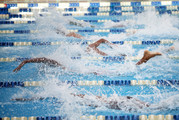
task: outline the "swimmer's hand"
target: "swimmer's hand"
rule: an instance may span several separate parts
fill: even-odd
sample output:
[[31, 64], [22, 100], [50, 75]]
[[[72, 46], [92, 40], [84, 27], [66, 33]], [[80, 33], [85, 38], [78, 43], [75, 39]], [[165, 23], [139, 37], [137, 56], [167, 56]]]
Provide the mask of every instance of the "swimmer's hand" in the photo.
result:
[[21, 68], [27, 63], [26, 60], [22, 62], [21, 63], [18, 67], [13, 70], [13, 72], [17, 72], [20, 71]]

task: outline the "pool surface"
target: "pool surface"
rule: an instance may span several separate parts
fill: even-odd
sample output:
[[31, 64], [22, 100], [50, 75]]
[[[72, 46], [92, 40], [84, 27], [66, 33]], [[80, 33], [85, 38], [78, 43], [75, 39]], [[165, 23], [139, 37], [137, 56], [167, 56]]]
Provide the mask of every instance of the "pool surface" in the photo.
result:
[[[0, 120], [62, 120], [123, 120], [179, 120], [179, 59], [179, 19], [178, 15], [179, 11], [179, 1], [144, 1], [142, 2], [106, 2], [56, 3], [18, 3], [10, 4], [0, 3], [0, 10], [0, 104]], [[50, 66], [42, 63], [28, 63], [23, 66], [19, 72], [12, 72], [22, 61], [34, 58], [40, 58], [44, 57], [55, 60], [66, 68]], [[112, 48], [110, 45], [102, 44], [98, 47], [101, 51], [105, 52], [107, 56], [100, 55], [94, 52], [86, 53], [87, 48], [89, 44], [93, 43], [101, 38], [105, 39], [113, 43]], [[162, 56], [157, 56], [140, 65], [135, 65], [142, 57], [145, 50], [153, 51], [162, 53]], [[67, 33], [74, 32], [83, 36], [83, 38], [68, 37], [58, 33], [59, 30]], [[169, 50], [173, 45], [175, 50]]]

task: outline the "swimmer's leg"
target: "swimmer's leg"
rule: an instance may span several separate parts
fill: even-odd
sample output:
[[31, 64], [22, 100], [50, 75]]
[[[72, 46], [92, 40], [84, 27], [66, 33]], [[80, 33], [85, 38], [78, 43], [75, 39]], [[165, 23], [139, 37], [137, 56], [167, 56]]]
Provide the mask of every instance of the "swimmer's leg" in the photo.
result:
[[151, 52], [147, 50], [146, 51], [145, 49], [144, 54], [141, 60], [136, 63], [136, 65], [141, 65], [139, 64], [145, 63], [150, 59], [156, 56], [158, 56], [163, 55], [161, 53], [157, 52]]
[[66, 68], [62, 66], [64, 65], [62, 65], [56, 61], [54, 60], [43, 57], [41, 58], [35, 58], [27, 60], [25, 60], [22, 62], [21, 63], [18, 67], [13, 70], [13, 72], [17, 72], [18, 71], [27, 63], [44, 63], [45, 64], [57, 66], [57, 67], [60, 66], [64, 69]]

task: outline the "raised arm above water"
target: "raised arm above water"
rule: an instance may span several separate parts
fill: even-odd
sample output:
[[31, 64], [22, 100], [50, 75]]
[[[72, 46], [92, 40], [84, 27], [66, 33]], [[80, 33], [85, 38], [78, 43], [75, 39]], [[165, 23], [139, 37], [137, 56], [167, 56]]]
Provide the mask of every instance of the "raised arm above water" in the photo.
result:
[[65, 67], [56, 61], [54, 60], [43, 57], [41, 58], [34, 58], [27, 60], [25, 60], [22, 62], [21, 63], [18, 67], [13, 70], [13, 72], [17, 72], [27, 63], [43, 63], [48, 65], [52, 65], [56, 67], [61, 66], [63, 70], [64, 68], [65, 70]]

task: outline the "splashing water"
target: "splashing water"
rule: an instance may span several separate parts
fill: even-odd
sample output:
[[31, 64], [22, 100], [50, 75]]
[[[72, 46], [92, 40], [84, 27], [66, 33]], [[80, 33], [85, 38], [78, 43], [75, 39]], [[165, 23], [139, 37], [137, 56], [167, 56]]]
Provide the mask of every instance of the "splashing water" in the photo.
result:
[[[56, 60], [62, 64], [68, 69], [64, 70], [52, 68], [46, 69], [42, 68], [45, 72], [43, 81], [46, 81], [46, 86], [43, 87], [43, 91], [37, 94], [32, 92], [27, 95], [34, 96], [41, 96], [46, 97], [53, 96], [57, 98], [63, 105], [59, 108], [55, 108], [59, 110], [59, 114], [66, 117], [71, 120], [78, 120], [80, 116], [81, 116], [90, 110], [89, 106], [93, 107], [92, 111], [110, 111], [110, 109], [114, 109], [110, 105], [100, 101], [99, 101], [93, 93], [84, 89], [79, 90], [64, 83], [60, 83], [61, 79], [58, 79], [58, 76], [64, 76], [67, 74], [73, 73], [79, 75], [79, 74], [86, 75], [96, 72], [102, 76], [106, 76], [109, 78], [115, 76], [132, 76], [136, 79], [154, 79], [163, 76], [171, 79], [173, 74], [178, 74], [178, 71], [174, 71], [173, 68], [178, 67], [178, 64], [176, 64], [165, 55], [154, 58], [146, 64], [139, 66], [134, 65], [138, 61], [113, 62], [115, 63], [108, 62], [85, 60], [78, 60], [74, 62], [74, 60], [70, 60], [72, 56], [89, 56], [89, 55], [85, 53], [86, 46], [82, 46], [77, 44], [66, 44], [56, 49], [54, 53], [48, 53], [47, 57]], [[111, 22], [105, 23], [104, 26], [106, 28], [112, 27], [118, 25], [123, 25], [127, 26], [129, 23], [132, 27], [134, 24], [144, 24], [145, 28], [138, 31], [134, 36], [140, 40], [146, 35], [171, 35], [178, 36], [179, 31], [177, 27], [179, 21], [177, 17], [166, 15], [161, 16], [157, 16], [155, 13], [150, 11], [151, 12], [145, 12], [136, 16], [130, 21], [117, 23]], [[118, 94], [114, 93], [108, 97], [103, 94], [104, 100], [115, 102], [113, 103], [118, 102], [118, 106], [121, 111], [125, 111], [127, 113], [156, 113], [161, 111], [165, 111], [179, 108], [179, 104], [177, 100], [179, 96], [177, 95], [169, 96], [170, 98], [166, 99], [162, 98], [167, 94], [161, 94], [161, 91], [157, 88], [151, 88], [152, 91], [158, 91], [157, 94], [162, 100], [157, 103], [153, 104], [147, 108], [138, 104], [136, 101], [131, 101], [120, 95], [120, 90], [122, 87], [119, 90]], [[64, 36], [56, 34], [56, 29], [60, 28], [66, 32], [68, 30], [65, 26], [70, 27], [67, 25], [69, 21], [80, 22], [73, 18], [69, 17], [64, 17], [57, 12], [53, 10], [49, 10], [52, 14], [42, 17], [37, 17], [37, 29], [44, 30], [36, 36], [31, 36], [39, 39], [43, 41], [51, 39], [59, 40], [69, 40]], [[144, 49], [139, 50], [135, 50], [132, 45], [123, 45], [115, 47], [112, 49], [107, 46], [103, 45], [98, 48], [104, 51], [111, 56], [115, 56], [119, 54], [125, 54], [129, 56], [138, 55], [142, 57]], [[128, 36], [124, 33], [119, 34], [109, 34], [108, 36], [102, 37], [104, 38], [110, 41], [125, 40], [130, 40], [133, 36]], [[72, 93], [77, 94], [84, 90], [87, 94], [84, 99], [71, 95]], [[161, 51], [165, 49], [165, 46], [156, 46], [159, 48], [149, 46], [147, 49]], [[87, 39], [95, 41], [101, 38], [101, 35], [92, 35]], [[29, 92], [24, 89], [24, 93], [13, 97], [23, 97]], [[79, 22], [84, 25], [82, 26], [88, 27], [91, 25]], [[178, 43], [175, 43], [174, 45], [177, 51], [178, 49]], [[76, 80], [81, 79], [77, 75]], [[99, 89], [99, 93], [104, 90]], [[114, 110], [114, 112], [118, 113], [118, 110]], [[96, 56], [96, 54], [92, 54], [91, 56]], [[142, 96], [147, 98], [149, 96]]]
[[178, 36], [179, 32], [178, 26], [179, 24], [179, 19], [177, 17], [166, 14], [162, 15], [163, 16], [155, 15], [157, 14], [153, 11], [149, 11], [145, 12], [136, 16], [136, 23], [139, 24], [143, 24], [145, 25], [145, 29], [140, 31], [139, 34], [148, 35], [161, 35], [163, 36], [174, 35]]

